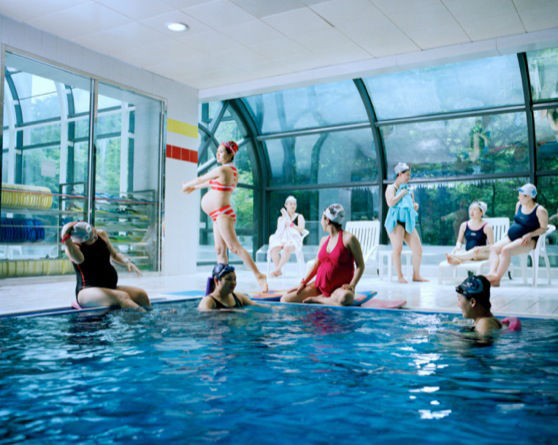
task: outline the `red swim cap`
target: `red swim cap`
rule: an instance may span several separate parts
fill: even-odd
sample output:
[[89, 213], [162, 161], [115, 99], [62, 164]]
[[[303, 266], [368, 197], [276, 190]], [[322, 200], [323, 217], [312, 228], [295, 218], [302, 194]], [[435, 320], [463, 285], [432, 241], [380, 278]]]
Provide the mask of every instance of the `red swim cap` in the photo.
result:
[[236, 142], [231, 140], [232, 141], [222, 142], [222, 146], [223, 144], [227, 150], [233, 154], [236, 154], [238, 151], [238, 146]]

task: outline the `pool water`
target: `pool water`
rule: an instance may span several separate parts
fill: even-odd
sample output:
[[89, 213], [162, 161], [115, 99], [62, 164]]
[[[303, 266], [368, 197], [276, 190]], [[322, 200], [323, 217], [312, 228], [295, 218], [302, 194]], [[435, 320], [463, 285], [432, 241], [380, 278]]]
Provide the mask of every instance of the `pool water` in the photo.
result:
[[148, 314], [120, 311], [86, 316], [76, 314], [20, 319], [0, 319], [0, 443], [110, 444], [115, 443], [272, 443], [398, 443], [411, 441], [421, 443], [558, 443], [558, 320], [523, 319], [523, 331], [503, 333], [491, 346], [470, 339], [459, 316], [401, 311], [366, 311], [284, 305], [227, 312], [197, 313], [195, 301], [161, 305]]

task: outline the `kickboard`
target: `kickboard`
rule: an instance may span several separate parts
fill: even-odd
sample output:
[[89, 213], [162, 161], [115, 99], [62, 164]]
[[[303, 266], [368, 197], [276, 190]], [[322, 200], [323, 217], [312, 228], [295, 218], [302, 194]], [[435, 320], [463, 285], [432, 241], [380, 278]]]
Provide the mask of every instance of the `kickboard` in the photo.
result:
[[[401, 308], [406, 302], [406, 300], [388, 300], [372, 299], [377, 295], [377, 291], [366, 291], [364, 292], [358, 292], [355, 296], [352, 306], [358, 306], [376, 308]], [[256, 292], [250, 294], [250, 298], [251, 298], [257, 301], [279, 301], [283, 292], [279, 291], [270, 291], [266, 293]]]

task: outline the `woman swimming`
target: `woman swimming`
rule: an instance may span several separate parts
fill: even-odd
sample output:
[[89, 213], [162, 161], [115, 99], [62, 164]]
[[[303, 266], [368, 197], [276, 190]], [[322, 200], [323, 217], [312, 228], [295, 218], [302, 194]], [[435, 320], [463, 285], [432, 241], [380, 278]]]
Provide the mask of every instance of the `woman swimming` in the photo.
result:
[[199, 310], [229, 309], [240, 308], [250, 305], [256, 305], [247, 295], [233, 292], [236, 286], [236, 276], [234, 267], [227, 264], [218, 263], [213, 269], [212, 274], [208, 281], [208, 287], [206, 290], [206, 295], [200, 302], [198, 306]]
[[462, 312], [464, 318], [473, 319], [475, 332], [482, 336], [486, 336], [502, 328], [501, 322], [494, 317], [490, 310], [491, 306], [490, 297], [490, 282], [482, 275], [471, 276], [464, 280], [456, 289], [458, 304]]
[[507, 236], [493, 246], [490, 250], [489, 258], [490, 262], [490, 270], [486, 277], [490, 282], [492, 286], [499, 286], [501, 279], [507, 270], [510, 264], [512, 256], [528, 252], [535, 247], [538, 236], [546, 232], [548, 224], [548, 212], [544, 207], [536, 203], [537, 190], [534, 185], [528, 183], [518, 189], [518, 201], [516, 205], [514, 220], [508, 231]]
[[220, 144], [217, 150], [216, 159], [220, 166], [213, 169], [208, 173], [182, 185], [182, 191], [189, 194], [198, 189], [210, 187], [210, 189], [203, 197], [201, 204], [203, 210], [213, 221], [214, 244], [218, 263], [228, 264], [227, 248], [240, 257], [246, 266], [253, 272], [262, 291], [267, 293], [268, 287], [266, 275], [260, 272], [250, 254], [242, 247], [237, 238], [234, 226], [236, 215], [230, 204], [231, 195], [238, 182], [238, 173], [232, 162], [239, 146], [233, 141], [228, 141]]
[[[475, 201], [469, 205], [469, 221], [463, 222], [460, 227], [457, 242], [455, 247], [451, 253], [446, 255], [449, 264], [456, 265], [466, 261], [472, 261], [484, 260], [488, 258], [490, 247], [494, 241], [494, 237], [492, 228], [487, 222], [483, 220], [487, 209], [486, 203], [479, 201]], [[465, 240], [465, 245], [462, 244]]]
[[[311, 270], [301, 282], [297, 288], [290, 289], [281, 298], [281, 302], [306, 303], [313, 303], [342, 306], [348, 306], [353, 303], [356, 286], [364, 271], [365, 266], [359, 241], [355, 236], [342, 230], [342, 224], [344, 217], [344, 208], [339, 204], [333, 204], [326, 208], [322, 215], [321, 222], [322, 229], [330, 235], [322, 238], [316, 259]], [[315, 281], [309, 283], [315, 275]], [[356, 262], [356, 271], [354, 266]]]
[[422, 247], [420, 238], [415, 226], [416, 224], [418, 205], [414, 200], [413, 194], [410, 190], [408, 184], [411, 172], [409, 165], [400, 161], [394, 168], [396, 176], [395, 182], [386, 188], [385, 196], [389, 209], [384, 225], [388, 233], [392, 247], [392, 260], [400, 283], [408, 283], [403, 275], [401, 265], [401, 254], [404, 240], [412, 250], [413, 281], [429, 281], [420, 275], [420, 268], [422, 256]]
[[140, 276], [140, 271], [130, 259], [125, 257], [112, 246], [106, 232], [97, 229], [85, 222], [70, 222], [63, 227], [61, 234], [61, 240], [64, 245], [66, 253], [71, 261], [76, 273], [76, 301], [80, 307], [95, 306], [117, 306], [123, 308], [133, 308], [143, 311], [151, 305], [147, 294], [143, 289], [130, 286], [117, 286], [118, 277], [116, 271], [111, 264], [111, 260], [127, 266], [129, 272], [133, 271]]

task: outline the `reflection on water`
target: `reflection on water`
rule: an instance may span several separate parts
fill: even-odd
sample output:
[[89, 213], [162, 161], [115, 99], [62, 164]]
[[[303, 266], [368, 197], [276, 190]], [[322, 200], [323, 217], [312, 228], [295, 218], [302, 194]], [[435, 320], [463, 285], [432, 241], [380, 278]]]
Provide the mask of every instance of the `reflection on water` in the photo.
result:
[[[457, 317], [407, 312], [338, 310], [320, 307], [276, 306], [223, 313], [199, 313], [192, 302], [157, 308], [146, 315], [128, 311], [112, 311], [104, 314], [0, 320], [0, 401], [0, 444], [27, 440], [50, 443], [178, 442], [291, 443], [391, 443], [420, 439], [424, 442], [498, 442], [511, 431], [519, 442], [552, 442], [558, 439], [553, 425], [558, 417], [558, 320], [524, 320], [524, 331], [499, 335], [491, 346], [479, 348]], [[464, 419], [475, 428], [462, 428]], [[514, 427], [521, 421], [521, 431]]]

